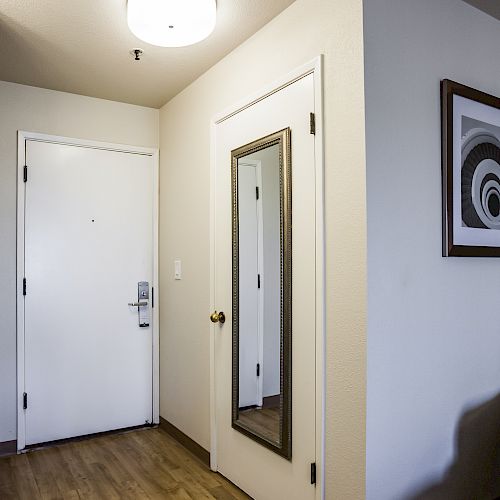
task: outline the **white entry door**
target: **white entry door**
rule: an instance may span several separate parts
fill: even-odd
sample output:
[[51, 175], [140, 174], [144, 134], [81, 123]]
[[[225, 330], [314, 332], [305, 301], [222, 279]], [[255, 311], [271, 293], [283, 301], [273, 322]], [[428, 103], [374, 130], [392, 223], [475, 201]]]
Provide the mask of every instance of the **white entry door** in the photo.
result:
[[[26, 279], [24, 302], [24, 389], [24, 418], [26, 445], [153, 423], [153, 319], [151, 314], [154, 272], [154, 188], [155, 164], [152, 155], [133, 153], [33, 140], [25, 140], [27, 179], [25, 183], [24, 242], [24, 275]], [[145, 294], [138, 295], [138, 282], [147, 282], [149, 287]]]
[[[310, 113], [314, 111], [314, 75], [310, 74], [220, 122], [215, 127], [215, 209], [214, 246], [215, 250], [214, 301], [217, 310], [225, 313], [226, 321], [215, 325], [214, 332], [215, 409], [216, 463], [217, 470], [257, 500], [305, 500], [315, 498], [316, 488], [311, 482], [311, 465], [316, 461], [316, 323], [316, 258], [315, 139], [310, 130]], [[235, 271], [232, 267], [232, 209], [231, 152], [258, 139], [286, 128], [291, 130], [292, 200], [292, 327], [291, 456], [288, 460], [234, 428], [232, 420], [232, 386], [237, 379], [233, 371], [233, 349], [237, 343], [232, 334], [232, 311], [234, 311], [232, 281]], [[265, 348], [264, 359], [271, 354], [271, 349]], [[279, 322], [279, 308], [273, 316]], [[279, 235], [279, 204], [277, 230]], [[262, 166], [262, 177], [266, 176]]]

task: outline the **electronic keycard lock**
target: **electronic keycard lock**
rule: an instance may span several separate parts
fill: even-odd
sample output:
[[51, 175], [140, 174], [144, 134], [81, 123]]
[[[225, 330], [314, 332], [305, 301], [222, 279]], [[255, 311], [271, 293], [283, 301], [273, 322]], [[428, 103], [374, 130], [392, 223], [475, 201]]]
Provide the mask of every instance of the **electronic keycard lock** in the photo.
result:
[[149, 317], [149, 282], [145, 281], [140, 281], [142, 282], [138, 282], [138, 298], [137, 302], [127, 304], [132, 307], [137, 307], [138, 313], [139, 327], [145, 328], [149, 326], [150, 322]]

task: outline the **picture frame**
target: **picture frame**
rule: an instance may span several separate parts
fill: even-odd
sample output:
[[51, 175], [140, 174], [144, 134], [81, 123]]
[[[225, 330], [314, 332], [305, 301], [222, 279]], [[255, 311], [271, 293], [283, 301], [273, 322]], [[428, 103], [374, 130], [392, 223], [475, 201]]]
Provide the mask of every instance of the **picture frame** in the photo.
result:
[[444, 257], [500, 257], [500, 98], [447, 79], [441, 81], [442, 145], [442, 253]]

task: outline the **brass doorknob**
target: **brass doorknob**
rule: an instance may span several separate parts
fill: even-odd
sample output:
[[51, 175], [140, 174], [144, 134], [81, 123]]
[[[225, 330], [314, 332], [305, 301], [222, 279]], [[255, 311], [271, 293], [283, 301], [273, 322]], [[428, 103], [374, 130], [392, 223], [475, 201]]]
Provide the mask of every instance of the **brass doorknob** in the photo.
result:
[[213, 311], [215, 312], [210, 315], [210, 320], [214, 323], [220, 322], [222, 325], [225, 321], [225, 314], [222, 312], [217, 313], [217, 311]]

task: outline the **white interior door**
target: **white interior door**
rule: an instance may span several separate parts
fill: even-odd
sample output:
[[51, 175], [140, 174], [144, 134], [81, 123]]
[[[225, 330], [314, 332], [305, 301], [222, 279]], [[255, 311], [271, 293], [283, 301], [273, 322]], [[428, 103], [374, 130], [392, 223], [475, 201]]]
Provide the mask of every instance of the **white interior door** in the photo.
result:
[[25, 185], [25, 261], [26, 293], [24, 300], [25, 391], [27, 395], [27, 407], [24, 411], [26, 445], [151, 423], [153, 419], [153, 345], [151, 310], [151, 295], [141, 309], [143, 327], [139, 327], [138, 308], [127, 305], [138, 300], [138, 282], [143, 281], [153, 284], [154, 240], [154, 162], [152, 156], [69, 145], [26, 140], [28, 179]]
[[[215, 257], [214, 296], [217, 309], [226, 312], [226, 323], [216, 325], [214, 330], [215, 382], [216, 462], [220, 472], [257, 500], [304, 500], [315, 498], [315, 488], [311, 483], [311, 465], [316, 457], [315, 340], [316, 283], [315, 182], [314, 136], [309, 133], [309, 114], [314, 111], [314, 77], [311, 73], [303, 78], [223, 121], [216, 125], [215, 178]], [[231, 151], [262, 137], [286, 128], [291, 127], [292, 167], [292, 361], [292, 460], [285, 459], [232, 428], [231, 414], [232, 348], [231, 313], [232, 309], [231, 166]]]
[[256, 167], [249, 165], [240, 167], [240, 174], [242, 181], [239, 185], [239, 213], [240, 227], [239, 238], [241, 259], [247, 264], [239, 268], [240, 298], [240, 334], [239, 338], [241, 355], [239, 368], [242, 375], [239, 383], [240, 405], [244, 407], [261, 404], [259, 396], [259, 378], [256, 367], [259, 363], [259, 289], [258, 276], [259, 272], [258, 253], [258, 222], [256, 190], [257, 186]]

